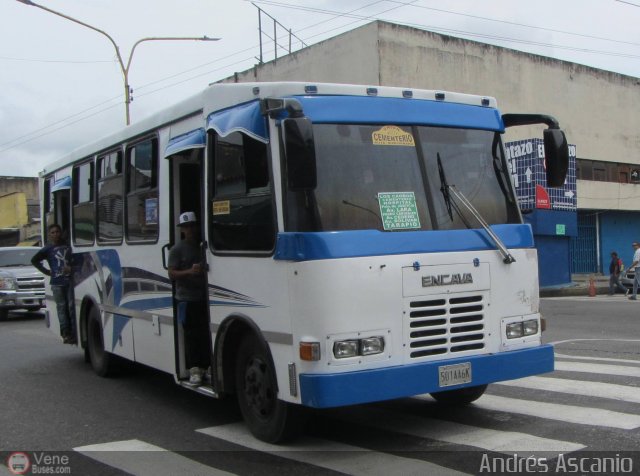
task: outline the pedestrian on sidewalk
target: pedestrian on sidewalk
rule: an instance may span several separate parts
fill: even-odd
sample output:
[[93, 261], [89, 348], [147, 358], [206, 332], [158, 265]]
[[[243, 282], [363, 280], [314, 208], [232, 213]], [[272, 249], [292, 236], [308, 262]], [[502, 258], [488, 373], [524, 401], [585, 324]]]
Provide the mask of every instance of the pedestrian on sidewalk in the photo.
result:
[[640, 242], [633, 242], [633, 247], [635, 251], [633, 257], [633, 261], [629, 268], [634, 270], [635, 275], [633, 285], [633, 292], [632, 296], [628, 296], [630, 300], [637, 300], [637, 292], [640, 285]]
[[611, 254], [611, 260], [609, 268], [609, 290], [608, 295], [614, 295], [617, 288], [625, 294], [628, 292], [625, 287], [621, 285], [620, 281], [621, 267], [621, 262], [616, 251], [612, 251]]

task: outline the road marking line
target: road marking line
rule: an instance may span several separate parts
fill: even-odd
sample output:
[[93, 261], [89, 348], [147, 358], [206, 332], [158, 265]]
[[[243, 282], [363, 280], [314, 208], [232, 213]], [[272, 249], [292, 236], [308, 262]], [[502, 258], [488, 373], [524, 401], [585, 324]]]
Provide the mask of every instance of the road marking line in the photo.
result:
[[611, 375], [633, 377], [640, 377], [640, 367], [623, 366], [604, 364], [561, 361], [557, 361], [555, 364], [555, 370], [576, 372], [585, 373]]
[[430, 462], [373, 451], [368, 449], [344, 444], [327, 440], [309, 437], [301, 437], [289, 445], [274, 445], [257, 440], [253, 437], [242, 423], [231, 424], [199, 429], [195, 431], [258, 451], [332, 470], [351, 475], [374, 476], [372, 475], [387, 476], [391, 474], [416, 475], [432, 474], [443, 475], [462, 475], [466, 474]]
[[475, 408], [520, 414], [553, 420], [584, 425], [598, 426], [631, 430], [640, 427], [640, 415], [629, 414], [595, 408], [589, 407], [583, 407], [511, 398], [492, 395], [485, 395], [473, 404]]
[[119, 441], [85, 446], [74, 448], [75, 451], [100, 462], [131, 474], [150, 474], [164, 476], [172, 476], [178, 474], [192, 474], [218, 476], [231, 476], [235, 473], [225, 472], [156, 446], [139, 440], [134, 440]]
[[[518, 432], [487, 429], [449, 421], [369, 408], [359, 410], [354, 408], [340, 416], [348, 421], [398, 433], [460, 445], [470, 446], [486, 450], [510, 454], [517, 453], [526, 457], [528, 452], [539, 454], [543, 452], [553, 458], [559, 453], [567, 453], [585, 448], [582, 444], [540, 437]], [[432, 397], [425, 395], [414, 398], [433, 401]]]
[[640, 388], [614, 384], [595, 382], [533, 376], [510, 381], [499, 382], [493, 385], [508, 386], [569, 394], [603, 398], [628, 402], [633, 403], [640, 403]]

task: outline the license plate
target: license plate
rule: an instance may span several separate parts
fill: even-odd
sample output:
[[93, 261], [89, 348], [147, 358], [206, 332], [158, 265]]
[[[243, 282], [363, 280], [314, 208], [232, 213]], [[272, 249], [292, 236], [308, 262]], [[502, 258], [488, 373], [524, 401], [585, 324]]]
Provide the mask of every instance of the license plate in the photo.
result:
[[439, 375], [439, 387], [445, 387], [462, 384], [469, 383], [472, 381], [471, 363], [469, 362], [438, 367]]

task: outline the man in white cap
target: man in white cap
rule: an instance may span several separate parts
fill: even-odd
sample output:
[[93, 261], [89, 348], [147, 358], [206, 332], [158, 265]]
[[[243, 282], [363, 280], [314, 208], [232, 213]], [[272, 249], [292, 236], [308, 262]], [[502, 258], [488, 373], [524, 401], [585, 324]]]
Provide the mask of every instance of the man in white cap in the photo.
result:
[[198, 240], [198, 226], [195, 212], [188, 211], [181, 214], [179, 218], [179, 226], [184, 235], [184, 239], [171, 248], [169, 253], [168, 270], [169, 278], [175, 282], [178, 319], [183, 326], [184, 331], [186, 367], [190, 370], [189, 384], [200, 385], [205, 371], [210, 365], [210, 345], [208, 303], [208, 295]]

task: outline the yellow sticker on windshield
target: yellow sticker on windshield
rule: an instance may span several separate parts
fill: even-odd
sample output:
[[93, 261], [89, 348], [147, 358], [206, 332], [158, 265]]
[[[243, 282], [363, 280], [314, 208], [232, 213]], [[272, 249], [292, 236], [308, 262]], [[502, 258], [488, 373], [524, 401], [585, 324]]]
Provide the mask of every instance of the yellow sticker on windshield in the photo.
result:
[[380, 129], [372, 133], [372, 141], [374, 145], [412, 146], [416, 146], [412, 134], [403, 130], [397, 126], [389, 126], [384, 126]]
[[229, 215], [230, 213], [230, 203], [229, 199], [224, 201], [213, 201], [213, 214], [214, 216], [219, 215]]

